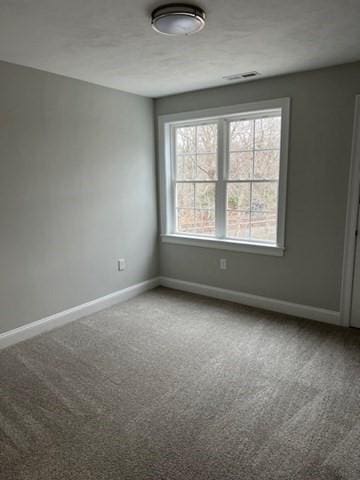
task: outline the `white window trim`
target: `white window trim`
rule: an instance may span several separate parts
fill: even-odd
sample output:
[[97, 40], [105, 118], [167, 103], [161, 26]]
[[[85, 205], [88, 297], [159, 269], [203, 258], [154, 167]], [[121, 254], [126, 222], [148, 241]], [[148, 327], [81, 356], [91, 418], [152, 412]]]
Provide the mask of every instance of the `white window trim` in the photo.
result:
[[[159, 162], [159, 182], [160, 204], [161, 241], [166, 243], [187, 245], [199, 247], [212, 248], [242, 252], [280, 256], [284, 255], [285, 247], [285, 225], [288, 158], [289, 129], [290, 115], [290, 98], [276, 99], [202, 110], [158, 116]], [[174, 177], [171, 147], [173, 143], [171, 139], [172, 125], [202, 121], [207, 122], [215, 118], [233, 116], [235, 119], [238, 114], [252, 114], [267, 113], [271, 109], [281, 111], [282, 120], [281, 126], [280, 164], [278, 202], [277, 245], [264, 242], [247, 242], [242, 240], [222, 239], [210, 237], [194, 236], [189, 234], [183, 235], [175, 233], [174, 222], [174, 199], [172, 178]], [[218, 149], [226, 148], [220, 141]]]

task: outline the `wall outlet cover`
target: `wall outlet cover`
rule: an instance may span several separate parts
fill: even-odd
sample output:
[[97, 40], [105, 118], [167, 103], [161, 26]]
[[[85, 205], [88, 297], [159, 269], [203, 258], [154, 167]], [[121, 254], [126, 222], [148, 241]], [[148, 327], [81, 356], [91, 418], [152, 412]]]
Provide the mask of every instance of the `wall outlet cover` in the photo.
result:
[[220, 269], [225, 270], [227, 269], [227, 260], [223, 258], [224, 259], [220, 259]]
[[118, 260], [118, 271], [122, 271], [126, 269], [126, 263], [125, 258], [124, 260], [123, 258]]

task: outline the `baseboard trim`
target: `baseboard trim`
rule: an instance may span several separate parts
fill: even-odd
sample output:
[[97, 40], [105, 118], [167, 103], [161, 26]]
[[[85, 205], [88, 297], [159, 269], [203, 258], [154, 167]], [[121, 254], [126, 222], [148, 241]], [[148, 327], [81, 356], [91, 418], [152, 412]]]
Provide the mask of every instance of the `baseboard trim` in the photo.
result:
[[311, 306], [298, 304], [266, 297], [211, 286], [203, 284], [185, 281], [167, 277], [155, 277], [155, 278], [142, 282], [55, 314], [0, 334], [0, 350], [43, 333], [59, 327], [83, 317], [125, 301], [137, 296], [160, 285], [165, 287], [229, 301], [245, 305], [286, 314], [318, 321], [334, 325], [341, 325], [339, 312]]
[[210, 286], [203, 284], [190, 282], [167, 277], [160, 277], [160, 284], [165, 287], [184, 291], [206, 296], [230, 301], [248, 306], [254, 307], [309, 319], [334, 325], [341, 325], [340, 320], [340, 313], [336, 311], [305, 305], [298, 304], [266, 297], [215, 287]]
[[128, 300], [146, 291], [154, 288], [160, 284], [160, 278], [156, 277], [151, 279], [131, 286], [85, 303], [30, 323], [9, 331], [0, 334], [0, 349], [10, 346], [61, 326], [78, 319], [84, 316], [92, 314], [121, 302]]

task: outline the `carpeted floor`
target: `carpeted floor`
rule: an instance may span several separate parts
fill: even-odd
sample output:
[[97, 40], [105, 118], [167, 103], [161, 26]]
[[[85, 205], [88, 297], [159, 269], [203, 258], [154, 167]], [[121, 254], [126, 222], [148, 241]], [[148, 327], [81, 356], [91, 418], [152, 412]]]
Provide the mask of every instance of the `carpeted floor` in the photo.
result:
[[248, 308], [233, 304], [159, 288], [127, 302], [0, 352], [0, 480], [94, 480], [333, 480], [337, 479], [360, 480], [360, 331], [343, 329]]

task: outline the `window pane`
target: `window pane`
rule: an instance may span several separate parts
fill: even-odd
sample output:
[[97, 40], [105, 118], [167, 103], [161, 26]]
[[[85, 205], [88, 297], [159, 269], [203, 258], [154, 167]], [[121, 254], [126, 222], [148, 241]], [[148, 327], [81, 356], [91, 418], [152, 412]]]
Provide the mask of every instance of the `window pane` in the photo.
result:
[[177, 227], [177, 232], [182, 233], [210, 235], [215, 235], [215, 183], [203, 183], [199, 184], [189, 183], [179, 183], [176, 185]]
[[217, 124], [210, 124], [208, 125], [203, 125], [197, 126], [197, 153], [217, 153]]
[[194, 210], [192, 209], [183, 209], [179, 208], [176, 210], [177, 216], [177, 232], [180, 233], [194, 233], [195, 227], [195, 219]]
[[211, 236], [215, 235], [215, 210], [197, 209], [195, 211], [195, 218], [196, 230], [195, 228], [197, 234], [207, 235], [211, 235]]
[[[228, 128], [226, 132], [229, 165], [226, 180], [225, 224], [226, 232], [221, 232], [228, 237], [245, 241], [276, 242], [280, 156], [281, 117], [277, 114], [267, 118], [265, 113], [263, 118], [245, 118], [234, 120], [235, 116], [224, 120]], [[218, 172], [218, 122], [213, 120], [212, 123], [201, 125], [175, 126], [174, 149], [176, 179], [175, 184], [176, 231], [183, 234], [216, 236], [216, 199]]]
[[176, 160], [176, 180], [191, 180], [195, 179], [196, 157], [195, 155], [177, 155]]
[[276, 231], [277, 217], [276, 213], [261, 213], [257, 212], [255, 213], [251, 212], [251, 240], [258, 240], [276, 242]]
[[195, 208], [202, 209], [211, 209], [215, 210], [215, 183], [205, 183], [203, 184], [195, 184]]
[[279, 175], [279, 160], [280, 158], [279, 151], [273, 150], [275, 151], [256, 151], [254, 161], [254, 179], [278, 179]]
[[255, 121], [255, 149], [279, 149], [280, 147], [281, 117], [272, 117], [257, 119]]
[[217, 175], [217, 154], [203, 154], [197, 155], [196, 164], [196, 180], [212, 180], [216, 179]]
[[250, 215], [248, 212], [244, 212], [233, 210], [227, 210], [226, 227], [226, 236], [231, 237], [242, 239], [249, 239], [250, 231]]
[[215, 180], [217, 176], [217, 124], [211, 124], [207, 125], [202, 125], [176, 128], [176, 180]]
[[180, 208], [194, 208], [194, 195], [195, 189], [194, 191], [195, 185], [192, 183], [178, 183], [176, 186], [176, 206]]
[[193, 126], [189, 127], [184, 127], [176, 128], [176, 153], [196, 153], [196, 134], [195, 136], [196, 128]]
[[277, 198], [278, 186], [277, 182], [266, 183], [261, 182], [252, 184], [252, 198], [251, 211], [276, 211], [277, 205]]
[[236, 121], [230, 122], [229, 129], [229, 133], [230, 151], [236, 151], [251, 150], [253, 149], [254, 131], [254, 120], [242, 120], [240, 121]]
[[246, 180], [252, 178], [253, 162], [253, 152], [243, 152], [239, 153], [230, 153], [229, 164], [229, 179], [234, 180], [232, 179]]
[[227, 209], [232, 210], [243, 210], [250, 211], [250, 183], [229, 183], [227, 186]]

